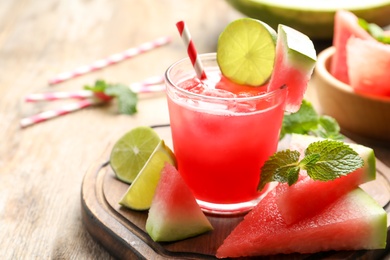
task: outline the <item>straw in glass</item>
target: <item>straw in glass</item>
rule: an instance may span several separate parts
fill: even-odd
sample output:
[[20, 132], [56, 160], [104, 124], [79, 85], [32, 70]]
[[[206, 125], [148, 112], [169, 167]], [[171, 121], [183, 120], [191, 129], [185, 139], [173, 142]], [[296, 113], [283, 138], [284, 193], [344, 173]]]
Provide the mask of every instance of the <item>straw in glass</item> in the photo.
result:
[[206, 74], [203, 68], [203, 66], [199, 57], [196, 49], [191, 36], [189, 30], [184, 21], [179, 21], [176, 25], [182, 39], [184, 43], [187, 48], [187, 52], [189, 57], [196, 72], [197, 76], [200, 80], [203, 80], [207, 78]]

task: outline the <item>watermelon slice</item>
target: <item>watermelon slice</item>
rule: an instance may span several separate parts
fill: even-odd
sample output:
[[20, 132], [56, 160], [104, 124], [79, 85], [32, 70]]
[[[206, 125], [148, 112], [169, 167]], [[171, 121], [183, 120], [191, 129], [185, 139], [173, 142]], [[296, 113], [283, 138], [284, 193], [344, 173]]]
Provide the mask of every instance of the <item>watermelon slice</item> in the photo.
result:
[[349, 11], [344, 10], [340, 10], [336, 12], [334, 20], [334, 30], [333, 45], [336, 50], [333, 56], [331, 61], [330, 72], [333, 76], [344, 83], [349, 84], [349, 78], [348, 73], [347, 62], [346, 45], [349, 38], [353, 36], [354, 37], [364, 39], [373, 40], [375, 41], [373, 37], [358, 24], [358, 19], [356, 15]]
[[291, 225], [286, 224], [278, 211], [276, 200], [278, 195], [277, 190], [272, 190], [251, 212], [247, 214], [242, 222], [235, 228], [218, 249], [216, 254], [217, 258], [251, 256], [297, 253], [311, 253], [332, 250], [352, 250], [385, 248], [387, 232], [387, 213], [369, 195], [359, 188], [357, 188], [327, 207], [322, 213], [306, 219]]
[[213, 229], [207, 218], [201, 210], [188, 186], [187, 186], [176, 168], [168, 163], [165, 163], [152, 203], [146, 223], [146, 229], [151, 238], [155, 241], [175, 241], [198, 235]]
[[[376, 162], [373, 149], [357, 144], [349, 144], [350, 147], [355, 150], [364, 161], [363, 167], [345, 176], [338, 178], [333, 181], [316, 181], [307, 176], [302, 177], [298, 182], [291, 186], [286, 184], [278, 185], [278, 190], [279, 196], [276, 200], [279, 210], [284, 220], [288, 224], [293, 223], [305, 218], [315, 215], [324, 209], [324, 207], [335, 201], [343, 195], [354, 189], [361, 184], [375, 179], [376, 175]], [[289, 146], [291, 150], [298, 150], [303, 156], [305, 148], [312, 142], [324, 140], [320, 138], [306, 135], [292, 134]], [[301, 170], [301, 175], [305, 173]]]
[[268, 87], [268, 91], [277, 89], [286, 84], [288, 90], [285, 110], [289, 112], [297, 112], [299, 109], [305, 92], [307, 87], [307, 84], [311, 77], [316, 61], [316, 53], [312, 41], [305, 35], [285, 25], [279, 25], [278, 30], [278, 35], [276, 47], [276, 59], [272, 75]]
[[347, 55], [347, 64], [350, 84], [354, 89], [357, 92], [370, 95], [379, 96], [385, 96], [390, 97], [390, 75], [389, 71], [390, 67], [390, 45], [381, 43], [377, 41], [369, 41], [356, 38], [350, 38], [347, 43], [346, 51]]

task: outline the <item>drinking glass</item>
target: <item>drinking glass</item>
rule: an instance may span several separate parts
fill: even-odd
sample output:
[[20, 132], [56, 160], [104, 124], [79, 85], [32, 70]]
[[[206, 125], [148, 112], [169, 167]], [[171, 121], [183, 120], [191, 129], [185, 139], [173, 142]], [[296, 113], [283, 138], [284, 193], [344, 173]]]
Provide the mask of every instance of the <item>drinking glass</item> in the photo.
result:
[[[266, 160], [276, 151], [284, 112], [287, 88], [283, 86], [275, 91], [267, 92], [257, 96], [249, 96], [239, 97], [232, 93], [213, 89], [212, 80], [206, 80], [207, 88], [195, 87], [191, 92], [182, 86], [195, 85], [198, 81], [190, 59], [186, 58], [175, 63], [168, 68], [165, 75], [166, 87], [171, 129], [173, 148], [177, 160], [178, 170], [193, 193], [203, 211], [218, 214], [235, 214], [248, 211], [256, 205], [267, 188], [261, 191], [257, 190], [261, 172], [261, 168]], [[208, 79], [218, 80], [221, 76], [215, 53], [199, 55]]]

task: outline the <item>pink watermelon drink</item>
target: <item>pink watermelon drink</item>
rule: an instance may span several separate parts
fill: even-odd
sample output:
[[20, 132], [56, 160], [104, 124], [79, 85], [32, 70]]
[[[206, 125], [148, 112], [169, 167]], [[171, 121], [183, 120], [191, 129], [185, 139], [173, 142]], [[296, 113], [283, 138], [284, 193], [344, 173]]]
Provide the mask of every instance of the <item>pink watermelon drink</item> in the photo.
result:
[[286, 88], [281, 88], [261, 95], [245, 94], [237, 95], [227, 91], [214, 88], [217, 83], [221, 89], [221, 74], [218, 67], [215, 54], [200, 55], [204, 65], [209, 80], [201, 82], [195, 78], [195, 73], [189, 59], [184, 59], [174, 64], [167, 70], [166, 79], [168, 102], [174, 150], [179, 171], [193, 192], [203, 210], [211, 212], [226, 214], [249, 210], [256, 204], [261, 193], [257, 192], [257, 186], [260, 176], [260, 170], [264, 162], [276, 151], [284, 110], [286, 94]]

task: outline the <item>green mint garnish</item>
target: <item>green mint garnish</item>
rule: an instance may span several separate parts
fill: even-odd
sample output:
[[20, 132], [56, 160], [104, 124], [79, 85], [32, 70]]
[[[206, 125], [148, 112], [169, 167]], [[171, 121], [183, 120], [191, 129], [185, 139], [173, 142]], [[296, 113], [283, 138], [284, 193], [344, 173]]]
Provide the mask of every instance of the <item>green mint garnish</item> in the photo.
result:
[[339, 140], [343, 140], [344, 136], [340, 134], [340, 128], [336, 120], [329, 116], [320, 116], [315, 110], [311, 103], [303, 99], [300, 109], [296, 113], [286, 114], [284, 115], [280, 138], [281, 140], [286, 134], [290, 134], [294, 133], [299, 134], [310, 135], [324, 138], [328, 139]]
[[309, 177], [314, 180], [325, 181], [333, 180], [339, 177], [344, 176], [362, 167], [364, 163], [363, 159], [349, 146], [343, 142], [334, 140], [325, 140], [312, 143], [306, 148], [304, 158], [300, 160], [300, 155], [299, 151], [285, 150], [276, 153], [267, 160], [261, 170], [261, 178], [258, 186], [258, 190], [262, 190], [267, 183], [274, 181], [284, 183], [288, 183], [290, 186], [297, 182], [300, 170], [306, 170]]
[[96, 81], [94, 86], [84, 86], [84, 89], [90, 90], [96, 92], [102, 92], [108, 96], [116, 97], [118, 101], [118, 107], [119, 113], [131, 115], [137, 112], [136, 104], [137, 106], [138, 98], [137, 93], [133, 92], [128, 86], [121, 84], [109, 84], [102, 80]]
[[358, 19], [358, 24], [365, 30], [374, 38], [378, 41], [385, 44], [390, 44], [390, 36], [386, 36], [384, 33], [384, 31], [381, 27], [376, 24], [372, 23], [368, 23], [368, 22], [361, 18]]

